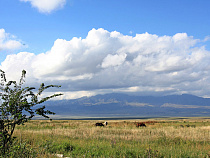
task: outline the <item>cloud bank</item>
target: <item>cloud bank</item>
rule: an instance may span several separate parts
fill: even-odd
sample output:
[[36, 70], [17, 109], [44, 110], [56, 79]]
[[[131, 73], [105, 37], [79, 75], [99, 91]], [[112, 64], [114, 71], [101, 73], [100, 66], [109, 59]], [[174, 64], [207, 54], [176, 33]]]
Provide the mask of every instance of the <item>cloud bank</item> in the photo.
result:
[[34, 84], [43, 81], [48, 84], [57, 84], [62, 85], [62, 91], [66, 93], [66, 97], [74, 92], [79, 96], [77, 92], [81, 92], [80, 95], [91, 95], [99, 93], [114, 92], [133, 92], [146, 95], [161, 94], [159, 95], [188, 93], [194, 95], [210, 97], [210, 51], [206, 50], [200, 39], [195, 39], [185, 33], [178, 33], [173, 36], [160, 36], [153, 34], [146, 33], [130, 36], [124, 35], [116, 31], [110, 32], [101, 28], [99, 29], [91, 29], [85, 39], [75, 37], [68, 41], [64, 39], [57, 39], [54, 43], [53, 47], [47, 52], [36, 55], [28, 52], [21, 52], [17, 54], [8, 55], [1, 64], [0, 68], [7, 72], [10, 78], [19, 77], [22, 69], [26, 69], [28, 81]]
[[20, 41], [17, 41], [14, 36], [9, 34], [10, 33], [6, 33], [4, 29], [0, 29], [0, 52], [3, 51], [8, 51], [12, 50], [10, 51], [17, 49], [19, 49], [23, 46]]
[[19, 1], [26, 2], [30, 2], [32, 6], [33, 7], [39, 10], [39, 12], [44, 13], [50, 13], [55, 10], [62, 8], [64, 8], [62, 7], [66, 4], [66, 0], [21, 0]]

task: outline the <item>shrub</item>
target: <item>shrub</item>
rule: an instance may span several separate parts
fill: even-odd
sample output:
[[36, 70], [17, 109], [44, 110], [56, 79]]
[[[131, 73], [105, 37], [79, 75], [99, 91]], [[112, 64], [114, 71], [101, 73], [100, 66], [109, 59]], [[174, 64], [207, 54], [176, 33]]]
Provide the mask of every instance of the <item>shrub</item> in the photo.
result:
[[9, 151], [10, 148], [14, 139], [12, 136], [15, 129], [16, 125], [20, 125], [23, 124], [34, 117], [36, 113], [37, 114], [40, 115], [46, 118], [50, 118], [46, 115], [49, 114], [56, 114], [48, 110], [45, 110], [45, 106], [40, 107], [38, 108], [34, 108], [34, 106], [42, 103], [52, 98], [62, 95], [63, 94], [54, 94], [50, 96], [39, 99], [39, 97], [43, 92], [45, 90], [51, 87], [61, 87], [56, 85], [51, 85], [45, 86], [43, 82], [35, 95], [34, 90], [36, 89], [33, 87], [24, 87], [23, 85], [25, 81], [24, 79], [26, 74], [25, 70], [22, 71], [22, 75], [18, 84], [16, 81], [8, 81], [8, 83], [6, 79], [5, 72], [1, 70], [0, 69], [1, 81], [0, 86], [0, 90], [2, 91], [0, 94], [0, 101], [1, 99], [0, 106], [0, 152], [4, 154]]

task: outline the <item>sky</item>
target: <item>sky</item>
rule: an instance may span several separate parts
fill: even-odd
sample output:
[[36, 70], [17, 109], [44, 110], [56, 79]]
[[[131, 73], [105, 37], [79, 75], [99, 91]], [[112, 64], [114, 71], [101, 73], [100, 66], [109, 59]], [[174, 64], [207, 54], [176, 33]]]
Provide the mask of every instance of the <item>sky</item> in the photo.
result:
[[158, 95], [189, 94], [210, 98], [210, 9], [210, 0], [204, 0], [128, 0], [35, 0], [0, 0], [0, 69], [6, 72], [7, 80], [18, 80], [23, 69], [27, 71], [26, 80], [26, 84], [37, 87], [40, 83], [61, 85], [61, 88], [49, 90], [46, 94], [60, 92], [65, 94], [59, 99], [70, 99], [107, 93], [130, 93], [138, 95]]

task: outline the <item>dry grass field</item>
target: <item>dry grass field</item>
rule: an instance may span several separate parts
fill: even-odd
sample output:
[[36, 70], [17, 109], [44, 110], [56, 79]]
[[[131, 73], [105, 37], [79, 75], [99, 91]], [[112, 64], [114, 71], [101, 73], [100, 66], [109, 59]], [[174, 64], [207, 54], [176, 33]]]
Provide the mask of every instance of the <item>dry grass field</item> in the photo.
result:
[[[18, 143], [24, 143], [28, 144], [27, 148], [29, 148], [31, 152], [31, 157], [55, 157], [54, 154], [63, 154], [67, 157], [126, 157], [191, 157], [206, 158], [210, 157], [210, 118], [184, 118], [180, 119], [176, 118], [171, 118], [169, 119], [153, 119], [131, 120], [108, 120], [108, 125], [103, 127], [96, 127], [95, 122], [104, 122], [104, 120], [51, 120], [53, 121], [45, 120], [33, 120], [27, 123], [23, 126], [19, 126], [16, 128], [15, 135], [17, 138]], [[147, 127], [136, 127], [136, 122], [144, 122]]]

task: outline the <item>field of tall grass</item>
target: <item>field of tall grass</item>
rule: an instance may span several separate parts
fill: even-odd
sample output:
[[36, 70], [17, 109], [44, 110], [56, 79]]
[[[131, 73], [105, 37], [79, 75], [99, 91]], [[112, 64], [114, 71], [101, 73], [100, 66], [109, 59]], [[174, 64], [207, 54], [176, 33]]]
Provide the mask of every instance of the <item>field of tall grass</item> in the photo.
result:
[[[104, 120], [51, 120], [53, 121], [45, 120], [33, 120], [27, 123], [23, 126], [18, 126], [15, 131], [16, 141], [16, 148], [26, 149], [28, 157], [56, 157], [56, 154], [62, 154], [66, 157], [102, 157], [119, 158], [156, 157], [172, 157], [174, 158], [179, 157], [186, 158], [184, 157], [210, 158], [210, 118], [191, 118], [179, 119], [173, 118], [165, 120], [158, 119], [136, 120], [108, 120], [108, 125], [103, 127], [96, 127], [95, 122], [104, 122]], [[147, 127], [136, 127], [136, 122], [145, 122]]]

